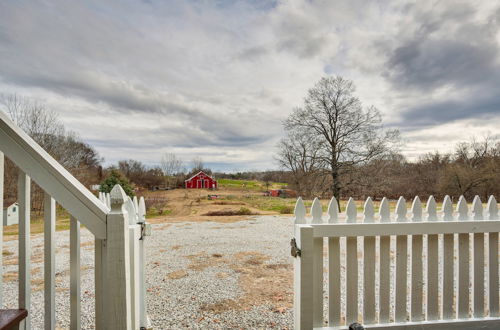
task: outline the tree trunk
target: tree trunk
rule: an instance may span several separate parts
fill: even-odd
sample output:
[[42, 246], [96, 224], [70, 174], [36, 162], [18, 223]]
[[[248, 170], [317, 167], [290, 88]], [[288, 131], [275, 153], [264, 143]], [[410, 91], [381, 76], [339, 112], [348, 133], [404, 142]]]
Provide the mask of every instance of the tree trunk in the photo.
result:
[[331, 167], [332, 185], [331, 189], [332, 193], [332, 194], [337, 200], [338, 204], [339, 212], [341, 211], [340, 206], [340, 194], [341, 190], [339, 180], [339, 176], [338, 169], [336, 165], [332, 164]]

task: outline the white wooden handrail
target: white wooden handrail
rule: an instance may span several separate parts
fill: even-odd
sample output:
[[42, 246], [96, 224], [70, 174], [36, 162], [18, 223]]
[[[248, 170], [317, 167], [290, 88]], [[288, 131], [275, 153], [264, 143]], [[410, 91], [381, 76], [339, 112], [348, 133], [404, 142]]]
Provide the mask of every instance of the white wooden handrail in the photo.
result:
[[[30, 214], [31, 209], [30, 190], [32, 178], [44, 191], [44, 277], [45, 287], [44, 308], [45, 314], [44, 329], [55, 329], [56, 322], [55, 309], [55, 256], [56, 202], [70, 213], [70, 303], [70, 329], [81, 329], [81, 263], [80, 224], [85, 225], [95, 237], [95, 299], [96, 329], [138, 329], [151, 328], [146, 312], [145, 298], [146, 294], [144, 272], [145, 263], [144, 236], [148, 235], [148, 227], [145, 222], [145, 206], [144, 199], [132, 201], [119, 185], [115, 186], [110, 194], [100, 194], [98, 199], [35, 142], [0, 111], [0, 204], [3, 204], [3, 190], [4, 154], [19, 167], [18, 189], [19, 217], [19, 283], [18, 308], [28, 310], [28, 317], [19, 325], [20, 329], [31, 330], [31, 265]], [[0, 310], [3, 306], [2, 265], [0, 254]], [[2, 248], [2, 226], [0, 226], [0, 252]], [[0, 220], [4, 209], [0, 206]]]
[[102, 239], [106, 238], [106, 218], [109, 211], [104, 204], [30, 137], [10, 120], [4, 112], [0, 111], [0, 150], [9, 158], [25, 173], [29, 176], [36, 182], [61, 205], [80, 221], [98, 238]]

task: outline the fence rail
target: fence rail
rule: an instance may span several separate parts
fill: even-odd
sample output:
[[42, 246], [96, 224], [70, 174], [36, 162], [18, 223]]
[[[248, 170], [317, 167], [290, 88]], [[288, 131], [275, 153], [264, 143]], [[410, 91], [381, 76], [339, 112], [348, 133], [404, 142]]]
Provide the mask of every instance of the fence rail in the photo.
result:
[[[19, 222], [19, 269], [18, 274], [19, 284], [18, 307], [28, 311], [28, 317], [20, 324], [20, 329], [31, 329], [30, 309], [31, 301], [31, 270], [30, 213], [31, 209], [30, 192], [32, 178], [45, 192], [44, 203], [44, 329], [56, 329], [55, 300], [55, 231], [56, 201], [70, 213], [70, 302], [70, 329], [80, 329], [81, 312], [80, 232], [82, 223], [95, 237], [95, 312], [97, 329], [138, 329], [151, 327], [146, 314], [144, 272], [144, 238], [148, 233], [149, 228], [145, 221], [145, 200], [129, 199], [119, 185], [115, 186], [110, 194], [102, 194], [97, 198], [27, 135], [9, 120], [5, 114], [0, 111], [0, 204], [3, 205], [4, 187], [3, 176], [5, 155], [20, 168], [18, 182]], [[0, 255], [0, 315], [3, 307], [2, 264]], [[0, 252], [2, 249], [2, 226], [0, 226]], [[0, 207], [0, 218], [2, 218], [3, 207]]]
[[[470, 210], [464, 197], [459, 198], [455, 212], [450, 198], [446, 195], [439, 213], [436, 202], [431, 195], [424, 209], [419, 198], [415, 196], [409, 212], [404, 198], [399, 198], [393, 213], [386, 197], [381, 202], [376, 215], [373, 200], [367, 198], [360, 218], [355, 201], [351, 197], [346, 206], [345, 213], [339, 214], [337, 201], [333, 197], [328, 206], [327, 219], [323, 219], [323, 208], [318, 198], [312, 202], [310, 217], [306, 217], [306, 209], [301, 198], [297, 200], [295, 211], [295, 241], [301, 254], [294, 262], [295, 273], [294, 320], [296, 329], [327, 328], [346, 328], [350, 323], [358, 322], [373, 328], [427, 328], [431, 329], [464, 328], [496, 329], [500, 327], [499, 300], [499, 265], [498, 261], [500, 225], [497, 200], [491, 195], [485, 209], [478, 195], [474, 199]], [[328, 289], [324, 292], [324, 268], [328, 274]], [[326, 266], [324, 256], [327, 250]]]

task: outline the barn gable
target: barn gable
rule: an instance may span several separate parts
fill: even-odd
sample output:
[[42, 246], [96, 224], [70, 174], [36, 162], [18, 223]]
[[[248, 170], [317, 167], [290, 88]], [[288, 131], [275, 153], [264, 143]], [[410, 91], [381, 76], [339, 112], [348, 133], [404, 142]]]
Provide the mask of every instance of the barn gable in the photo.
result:
[[188, 189], [216, 189], [217, 187], [217, 181], [211, 176], [210, 176], [203, 171], [202, 170], [185, 181], [185, 188]]

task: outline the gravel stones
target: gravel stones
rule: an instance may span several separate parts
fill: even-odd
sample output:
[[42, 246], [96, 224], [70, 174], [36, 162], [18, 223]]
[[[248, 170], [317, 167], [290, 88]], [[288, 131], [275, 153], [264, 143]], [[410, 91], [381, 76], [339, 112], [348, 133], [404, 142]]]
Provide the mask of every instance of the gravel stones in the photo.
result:
[[[146, 239], [147, 269], [147, 299], [148, 313], [155, 329], [210, 328], [216, 329], [241, 328], [292, 328], [292, 311], [291, 306], [293, 293], [292, 280], [293, 274], [292, 263], [293, 259], [289, 254], [289, 243], [293, 230], [292, 218], [272, 216], [259, 216], [243, 221], [231, 223], [205, 222], [194, 222], [174, 223], [169, 226], [162, 224], [153, 225], [152, 236]], [[56, 232], [56, 313], [57, 327], [69, 328], [69, 231]], [[82, 247], [81, 253], [82, 329], [94, 329], [94, 255], [93, 236], [83, 228], [81, 237]], [[33, 329], [43, 329], [43, 235], [33, 235], [32, 240], [32, 254], [37, 255], [32, 261], [32, 301], [30, 313]], [[9, 279], [4, 284], [4, 307], [14, 309], [17, 305], [18, 279]], [[4, 250], [10, 251], [2, 258], [13, 261], [4, 266], [4, 273], [17, 273], [17, 241], [4, 242]]]

